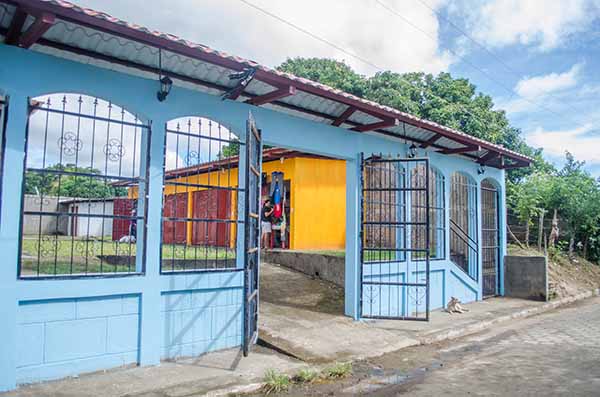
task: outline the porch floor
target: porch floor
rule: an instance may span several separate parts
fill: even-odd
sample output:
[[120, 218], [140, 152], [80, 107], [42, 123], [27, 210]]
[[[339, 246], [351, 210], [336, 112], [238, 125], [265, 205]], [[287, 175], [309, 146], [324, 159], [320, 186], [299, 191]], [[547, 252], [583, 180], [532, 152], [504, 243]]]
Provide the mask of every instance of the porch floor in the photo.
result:
[[313, 278], [281, 266], [263, 263], [261, 267], [261, 276], [259, 330], [259, 339], [280, 351], [307, 362], [319, 363], [337, 360], [352, 360], [377, 356], [409, 346], [419, 344], [425, 339], [434, 340], [438, 337], [484, 322], [492, 321], [499, 317], [543, 304], [538, 302], [504, 298], [493, 298], [469, 304], [467, 313], [451, 315], [443, 310], [432, 311], [429, 322], [423, 322], [392, 320], [367, 320], [357, 322], [343, 315], [344, 307], [344, 297], [342, 289], [330, 283]]

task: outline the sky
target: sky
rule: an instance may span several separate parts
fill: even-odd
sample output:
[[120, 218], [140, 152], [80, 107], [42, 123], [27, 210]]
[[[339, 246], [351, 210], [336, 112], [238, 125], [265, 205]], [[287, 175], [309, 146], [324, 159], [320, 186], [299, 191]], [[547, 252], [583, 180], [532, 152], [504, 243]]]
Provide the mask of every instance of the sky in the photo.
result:
[[[559, 166], [563, 163], [565, 149], [571, 151], [578, 160], [585, 160], [587, 169], [600, 178], [600, 0], [305, 0], [301, 1], [277, 0], [73, 0], [79, 5], [107, 12], [117, 17], [157, 30], [178, 35], [192, 41], [273, 67], [292, 57], [328, 57], [344, 61], [364, 75], [371, 75], [382, 69], [399, 72], [422, 71], [429, 73], [449, 72], [455, 77], [467, 77], [483, 92], [492, 96], [497, 108], [505, 110], [513, 126], [520, 128], [527, 142], [534, 147], [542, 147], [546, 158]], [[255, 7], [268, 11], [269, 16]]]

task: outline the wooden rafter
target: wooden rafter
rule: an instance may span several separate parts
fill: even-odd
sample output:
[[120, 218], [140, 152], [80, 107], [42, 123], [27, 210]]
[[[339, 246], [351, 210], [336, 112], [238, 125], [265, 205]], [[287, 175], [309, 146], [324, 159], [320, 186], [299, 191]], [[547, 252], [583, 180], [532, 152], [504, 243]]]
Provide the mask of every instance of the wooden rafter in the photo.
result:
[[252, 98], [246, 101], [247, 103], [258, 106], [278, 100], [284, 98], [288, 96], [295, 95], [296, 91], [295, 87], [290, 85], [290, 86], [283, 87], [269, 93]]
[[481, 157], [477, 162], [483, 165], [484, 165], [488, 164], [500, 155], [498, 152], [488, 151], [488, 153]]
[[8, 45], [17, 45], [20, 37], [22, 30], [27, 18], [27, 13], [20, 8], [17, 8], [9, 26], [8, 32], [5, 37], [4, 43]]
[[373, 123], [369, 124], [362, 125], [352, 128], [352, 130], [360, 132], [365, 132], [394, 126], [398, 124], [398, 123], [397, 119], [390, 119], [392, 118]]
[[436, 134], [419, 146], [422, 148], [426, 148], [430, 146], [436, 142], [441, 138], [442, 138], [442, 135], [438, 134]]
[[350, 106], [344, 111], [344, 112], [331, 123], [331, 125], [335, 126], [339, 126], [345, 122], [357, 109], [356, 107]]
[[458, 148], [448, 149], [439, 150], [438, 153], [445, 154], [458, 154], [472, 152], [480, 151], [482, 147], [474, 145], [470, 145], [462, 147]]
[[21, 35], [19, 39], [18, 45], [23, 48], [29, 48], [39, 40], [43, 35], [55, 22], [55, 16], [51, 14], [47, 13], [43, 13], [35, 19], [34, 23], [24, 32]]

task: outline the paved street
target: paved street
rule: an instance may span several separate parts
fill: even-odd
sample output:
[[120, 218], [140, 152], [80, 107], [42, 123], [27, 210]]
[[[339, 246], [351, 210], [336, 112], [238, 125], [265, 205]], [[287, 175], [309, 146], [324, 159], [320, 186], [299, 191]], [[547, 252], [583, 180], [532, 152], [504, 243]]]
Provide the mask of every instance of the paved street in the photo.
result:
[[312, 389], [294, 390], [291, 394], [318, 395], [328, 394], [343, 395], [364, 394], [382, 396], [402, 395], [419, 396], [462, 396], [466, 395], [483, 396], [554, 396], [558, 395], [581, 396], [600, 396], [600, 298], [594, 298], [575, 305], [458, 340], [442, 344], [408, 349], [357, 365], [354, 378], [335, 385], [324, 385]]

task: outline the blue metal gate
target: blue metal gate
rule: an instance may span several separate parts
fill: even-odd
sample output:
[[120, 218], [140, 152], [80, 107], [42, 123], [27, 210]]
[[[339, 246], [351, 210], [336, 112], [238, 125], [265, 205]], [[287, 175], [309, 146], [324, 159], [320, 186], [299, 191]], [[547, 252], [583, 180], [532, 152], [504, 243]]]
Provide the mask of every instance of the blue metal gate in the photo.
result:
[[245, 210], [245, 243], [244, 276], [245, 303], [244, 310], [244, 330], [243, 353], [247, 357], [251, 345], [256, 341], [258, 336], [259, 272], [259, 244], [261, 232], [260, 227], [260, 204], [262, 148], [261, 134], [250, 112], [247, 122], [246, 141], [246, 151]]
[[431, 212], [429, 192], [430, 182], [429, 160], [425, 158], [413, 159], [388, 158], [373, 155], [367, 158], [362, 157], [361, 172], [361, 231], [360, 235], [361, 255], [360, 278], [361, 282], [360, 313], [363, 318], [418, 320], [428, 321], [430, 301], [429, 287], [430, 281], [430, 220]]

